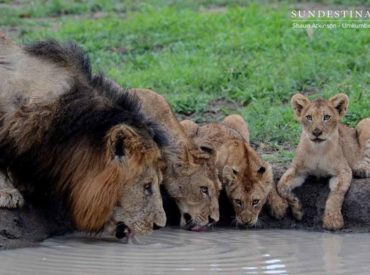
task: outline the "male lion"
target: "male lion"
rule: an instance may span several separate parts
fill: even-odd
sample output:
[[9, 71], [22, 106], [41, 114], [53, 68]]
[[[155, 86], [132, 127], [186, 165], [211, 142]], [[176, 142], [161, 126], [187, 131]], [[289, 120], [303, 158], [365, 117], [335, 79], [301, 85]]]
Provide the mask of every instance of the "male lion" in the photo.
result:
[[161, 156], [159, 147], [165, 145], [167, 138], [162, 128], [143, 115], [138, 98], [126, 93], [119, 93], [104, 77], [92, 75], [89, 60], [82, 50], [74, 44], [61, 45], [54, 41], [39, 42], [25, 47], [19, 47], [0, 34], [0, 170], [8, 176], [0, 180], [0, 207], [9, 208], [21, 207], [24, 203], [23, 196], [13, 185], [30, 193], [36, 202], [40, 200], [53, 203], [61, 201], [76, 228], [84, 231], [97, 232], [113, 221], [122, 228], [122, 223], [128, 232], [147, 233], [152, 229], [153, 223], [164, 227], [166, 219], [159, 191], [159, 185], [162, 176], [159, 165]]
[[212, 147], [204, 145], [197, 146], [184, 132], [167, 101], [160, 95], [150, 90], [138, 89], [131, 89], [128, 93], [138, 96], [142, 102], [143, 112], [166, 129], [168, 133], [170, 141], [170, 146], [166, 147], [162, 150], [166, 166], [164, 170], [164, 186], [171, 197], [175, 199], [180, 210], [181, 214], [181, 225], [187, 229], [195, 231], [205, 230], [203, 229], [219, 220], [219, 213], [218, 198], [221, 185], [217, 177], [216, 169], [214, 163], [214, 153]]
[[266, 201], [269, 206], [271, 214], [277, 218], [281, 218], [284, 214], [288, 204], [277, 193], [273, 178], [272, 169], [269, 163], [263, 161], [249, 144], [249, 134], [248, 125], [240, 115], [230, 115], [224, 119], [223, 123], [212, 123], [200, 126], [189, 120], [184, 120], [181, 123], [188, 135], [194, 139], [196, 143], [203, 144], [211, 144], [216, 150], [217, 155], [216, 160], [216, 166], [218, 170], [220, 179], [236, 214], [236, 220], [238, 224], [252, 225], [256, 224], [260, 212]]
[[306, 178], [310, 175], [331, 177], [329, 182], [330, 192], [327, 200], [323, 217], [323, 228], [330, 230], [341, 229], [344, 224], [341, 209], [344, 197], [350, 185], [353, 174], [360, 177], [370, 177], [370, 118], [364, 119], [357, 125], [356, 129], [350, 128], [340, 123], [347, 110], [349, 99], [345, 94], [339, 94], [327, 100], [319, 99], [311, 101], [301, 94], [295, 94], [291, 100], [291, 104], [297, 119], [301, 124], [303, 129], [299, 144], [296, 150], [296, 154], [290, 167], [282, 177], [278, 184], [278, 191], [280, 195], [287, 199], [291, 207], [293, 216], [300, 221], [303, 215], [299, 199], [292, 192], [293, 189], [303, 184]]

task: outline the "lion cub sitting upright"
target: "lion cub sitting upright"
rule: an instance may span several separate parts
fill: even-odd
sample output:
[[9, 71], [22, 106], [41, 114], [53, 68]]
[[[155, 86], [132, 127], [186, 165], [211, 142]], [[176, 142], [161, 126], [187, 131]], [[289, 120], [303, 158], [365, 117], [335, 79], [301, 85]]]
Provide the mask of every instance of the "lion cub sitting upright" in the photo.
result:
[[347, 110], [349, 99], [345, 94], [339, 94], [327, 100], [319, 99], [312, 101], [300, 94], [297, 94], [292, 97], [291, 102], [292, 107], [298, 120], [302, 125], [302, 132], [299, 144], [296, 150], [296, 154], [290, 167], [282, 177], [278, 184], [278, 191], [280, 195], [287, 199], [291, 207], [292, 213], [296, 219], [301, 220], [303, 215], [299, 199], [292, 192], [293, 189], [303, 184], [305, 180], [309, 175], [319, 176], [327, 176], [331, 177], [329, 183], [330, 193], [326, 202], [323, 218], [323, 228], [330, 230], [341, 229], [344, 224], [341, 209], [344, 197], [350, 185], [353, 174], [360, 177], [370, 177], [370, 118], [364, 119], [357, 125], [356, 129], [350, 128], [340, 123], [341, 118], [344, 116]]

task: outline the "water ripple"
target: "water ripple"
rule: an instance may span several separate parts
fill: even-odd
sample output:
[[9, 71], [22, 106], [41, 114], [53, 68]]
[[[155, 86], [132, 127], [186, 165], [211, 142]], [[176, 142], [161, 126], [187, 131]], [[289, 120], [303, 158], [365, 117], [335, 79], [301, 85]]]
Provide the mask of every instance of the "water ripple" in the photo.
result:
[[88, 274], [216, 274], [357, 274], [368, 274], [370, 267], [368, 252], [370, 245], [370, 234], [337, 234], [279, 230], [253, 231], [218, 229], [211, 232], [199, 233], [189, 232], [177, 229], [164, 229], [155, 232], [150, 236], [140, 237], [135, 243], [131, 242], [124, 244], [111, 239], [96, 238], [78, 234], [50, 239], [44, 242], [38, 247], [13, 250], [0, 252], [0, 274]]

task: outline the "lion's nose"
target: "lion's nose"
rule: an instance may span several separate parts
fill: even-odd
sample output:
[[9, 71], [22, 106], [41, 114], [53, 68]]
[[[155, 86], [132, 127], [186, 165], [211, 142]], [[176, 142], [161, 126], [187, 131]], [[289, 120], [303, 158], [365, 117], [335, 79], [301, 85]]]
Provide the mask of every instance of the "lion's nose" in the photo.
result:
[[315, 129], [314, 130], [312, 133], [314, 136], [318, 137], [322, 134], [322, 130], [321, 130], [317, 128]]
[[184, 216], [185, 221], [187, 224], [191, 222], [192, 218], [191, 217], [188, 213], [184, 213], [183, 218]]
[[216, 222], [213, 218], [209, 216], [208, 219], [208, 223], [210, 224], [214, 224]]

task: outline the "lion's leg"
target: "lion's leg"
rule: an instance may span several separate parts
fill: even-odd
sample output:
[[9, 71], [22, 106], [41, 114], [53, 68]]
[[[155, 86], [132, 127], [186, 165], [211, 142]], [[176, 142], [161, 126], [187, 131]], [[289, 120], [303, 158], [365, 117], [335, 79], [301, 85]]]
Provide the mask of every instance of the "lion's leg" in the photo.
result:
[[328, 198], [326, 202], [325, 209], [323, 217], [323, 228], [330, 230], [334, 230], [341, 229], [344, 224], [343, 217], [341, 211], [342, 206], [345, 194], [349, 188], [352, 178], [352, 170], [348, 167], [343, 169], [342, 169], [340, 174], [336, 177], [332, 177], [329, 182], [330, 192]]
[[23, 196], [21, 194], [5, 176], [1, 174], [0, 177], [0, 208], [19, 208], [23, 206], [24, 202]]
[[370, 177], [370, 118], [366, 118], [366, 119], [361, 120], [358, 124], [356, 128], [358, 135], [358, 139], [360, 146], [361, 153], [361, 157], [359, 162], [356, 166], [353, 171], [356, 176], [363, 177]]
[[275, 183], [273, 183], [273, 186], [267, 198], [267, 204], [269, 207], [270, 211], [270, 215], [277, 219], [280, 219], [284, 217], [286, 213], [286, 211], [289, 205], [286, 199], [282, 198], [278, 193], [276, 188], [277, 188]]
[[303, 215], [301, 204], [298, 198], [292, 191], [295, 188], [301, 186], [304, 182], [306, 178], [306, 176], [298, 174], [295, 168], [289, 168], [284, 174], [280, 180], [277, 186], [277, 190], [280, 195], [285, 199], [287, 200], [291, 208], [292, 212], [293, 215], [295, 219], [300, 220], [302, 219]]

